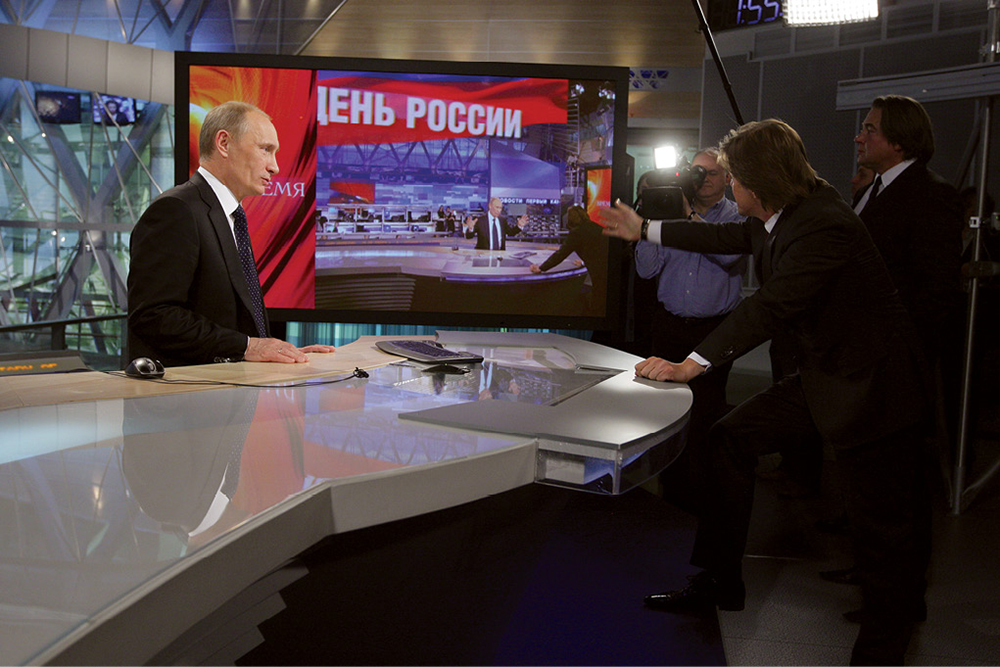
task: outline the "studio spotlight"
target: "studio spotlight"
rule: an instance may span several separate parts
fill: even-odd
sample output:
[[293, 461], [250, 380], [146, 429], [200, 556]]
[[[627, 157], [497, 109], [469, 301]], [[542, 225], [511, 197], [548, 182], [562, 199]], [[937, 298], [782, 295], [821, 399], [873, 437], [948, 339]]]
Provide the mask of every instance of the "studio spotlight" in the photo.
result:
[[812, 26], [838, 24], [864, 21], [878, 18], [878, 0], [785, 0], [783, 12], [786, 24], [790, 26]]
[[671, 168], [676, 166], [678, 161], [677, 148], [672, 145], [658, 146], [654, 150], [654, 162], [657, 169]]

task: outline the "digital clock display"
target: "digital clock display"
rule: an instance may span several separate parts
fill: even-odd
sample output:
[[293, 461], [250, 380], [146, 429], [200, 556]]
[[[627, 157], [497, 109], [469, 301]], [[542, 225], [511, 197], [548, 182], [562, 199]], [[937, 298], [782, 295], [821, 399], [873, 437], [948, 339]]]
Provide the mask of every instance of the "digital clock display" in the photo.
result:
[[706, 18], [710, 28], [714, 31], [753, 26], [771, 23], [783, 17], [782, 9], [780, 0], [709, 0]]

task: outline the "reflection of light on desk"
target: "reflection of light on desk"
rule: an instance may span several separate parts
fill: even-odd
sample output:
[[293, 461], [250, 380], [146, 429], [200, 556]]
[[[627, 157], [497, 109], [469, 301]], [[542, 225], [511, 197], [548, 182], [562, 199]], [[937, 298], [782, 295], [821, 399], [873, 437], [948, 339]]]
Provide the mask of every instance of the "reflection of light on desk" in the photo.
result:
[[352, 258], [365, 259], [400, 258], [436, 258], [440, 257], [440, 253], [428, 250], [418, 250], [406, 248], [392, 247], [379, 247], [375, 248], [354, 249], [349, 251], [328, 251], [332, 254], [336, 254], [348, 256]]
[[527, 273], [501, 274], [478, 273], [473, 275], [467, 274], [443, 274], [442, 278], [447, 281], [452, 282], [491, 283], [518, 282], [518, 283], [549, 282], [564, 280], [578, 276], [582, 277], [587, 275], [587, 271], [584, 267], [572, 270], [538, 274]]
[[57, 406], [41, 406], [6, 410], [0, 411], [0, 431], [3, 435], [3, 446], [0, 450], [0, 464], [90, 444], [94, 442], [120, 440], [122, 433], [123, 400], [110, 399], [103, 401], [81, 402]]

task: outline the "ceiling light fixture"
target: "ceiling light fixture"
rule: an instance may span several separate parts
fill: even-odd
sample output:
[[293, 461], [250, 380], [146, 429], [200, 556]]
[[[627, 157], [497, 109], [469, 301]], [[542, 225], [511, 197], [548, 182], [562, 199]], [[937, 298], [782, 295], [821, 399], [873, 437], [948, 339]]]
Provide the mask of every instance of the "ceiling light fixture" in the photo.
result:
[[878, 18], [879, 13], [878, 0], [785, 0], [783, 10], [786, 24], [790, 26], [813, 26], [838, 24], [865, 21]]

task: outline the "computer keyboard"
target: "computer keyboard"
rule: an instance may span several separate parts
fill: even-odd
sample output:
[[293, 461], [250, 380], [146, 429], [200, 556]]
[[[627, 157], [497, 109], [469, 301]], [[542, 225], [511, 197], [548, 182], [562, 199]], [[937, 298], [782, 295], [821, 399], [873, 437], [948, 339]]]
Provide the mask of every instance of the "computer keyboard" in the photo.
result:
[[445, 348], [431, 341], [409, 340], [391, 340], [387, 341], [377, 341], [376, 346], [382, 351], [416, 361], [428, 363], [475, 363], [484, 361], [482, 356], [465, 351], [457, 351]]

